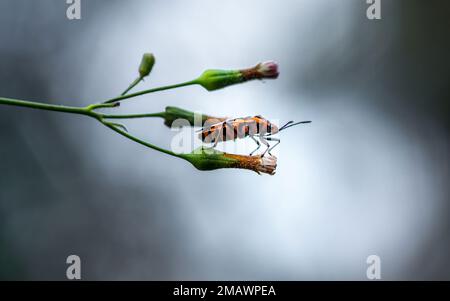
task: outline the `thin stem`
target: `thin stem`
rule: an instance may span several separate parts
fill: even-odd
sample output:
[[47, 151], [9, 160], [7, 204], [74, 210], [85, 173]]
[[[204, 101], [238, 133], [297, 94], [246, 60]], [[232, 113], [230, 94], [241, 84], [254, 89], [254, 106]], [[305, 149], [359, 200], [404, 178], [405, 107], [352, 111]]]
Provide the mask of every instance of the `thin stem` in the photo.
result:
[[84, 107], [73, 107], [60, 105], [56, 105], [34, 102], [8, 98], [0, 98], [0, 104], [12, 106], [16, 106], [42, 110], [55, 111], [89, 116], [94, 118], [106, 126], [123, 136], [133, 141], [150, 148], [175, 157], [184, 158], [182, 154], [177, 154], [171, 151], [159, 147], [139, 139], [124, 131], [118, 128], [117, 124], [104, 121], [103, 118], [130, 118], [153, 117], [162, 117], [165, 112], [150, 114], [115, 115], [107, 115], [95, 112], [93, 109], [103, 107], [111, 107], [114, 105], [109, 104], [97, 104]]
[[183, 83], [165, 86], [155, 88], [141, 91], [125, 95], [122, 95], [111, 99], [104, 102], [105, 103], [111, 103], [124, 100], [130, 98], [131, 98], [142, 95], [160, 91], [178, 88], [191, 85], [197, 84], [198, 82], [197, 80], [194, 80], [186, 82]]
[[113, 124], [100, 120], [100, 122], [109, 128], [123, 136], [133, 141], [150, 148], [163, 153], [176, 157], [182, 158], [184, 157], [180, 155], [168, 150], [159, 147], [144, 141], [122, 130], [118, 128]]
[[89, 110], [85, 108], [79, 107], [75, 107], [59, 105], [48, 104], [36, 102], [27, 101], [23, 100], [8, 98], [0, 98], [0, 104], [13, 106], [26, 107], [36, 109], [61, 112], [78, 114], [92, 116], [96, 115], [96, 113]]
[[166, 113], [164, 112], [160, 112], [158, 113], [153, 113], [135, 114], [131, 114], [117, 115], [101, 114], [101, 117], [107, 119], [126, 119], [143, 118], [147, 118], [158, 117], [165, 118]]
[[86, 107], [85, 109], [89, 111], [92, 111], [96, 109], [103, 108], [112, 108], [120, 106], [120, 103], [116, 102], [118, 103], [103, 103], [93, 104]]
[[140, 77], [136, 78], [124, 92], [122, 92], [121, 96], [125, 95], [126, 94], [140, 82], [144, 79], [143, 78], [142, 76], [138, 76]]

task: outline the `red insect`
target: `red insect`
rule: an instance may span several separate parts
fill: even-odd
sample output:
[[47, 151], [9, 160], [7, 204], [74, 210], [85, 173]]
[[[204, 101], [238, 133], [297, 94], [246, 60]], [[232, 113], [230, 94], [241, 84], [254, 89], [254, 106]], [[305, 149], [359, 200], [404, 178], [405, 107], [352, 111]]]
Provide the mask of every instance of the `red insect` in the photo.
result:
[[[214, 147], [220, 142], [245, 138], [246, 137], [252, 138], [258, 146], [255, 150], [250, 153], [250, 156], [260, 148], [262, 143], [268, 148], [263, 152], [263, 156], [267, 153], [271, 154], [270, 151], [280, 143], [280, 139], [271, 136], [290, 127], [301, 124], [309, 123], [312, 121], [303, 121], [294, 123], [294, 121], [290, 121], [280, 128], [279, 128], [268, 120], [259, 115], [251, 116], [240, 118], [230, 119], [211, 125], [207, 125], [200, 130], [199, 138], [206, 143], [213, 143]], [[275, 141], [277, 142], [271, 147], [268, 141]], [[259, 138], [260, 142], [255, 138]]]

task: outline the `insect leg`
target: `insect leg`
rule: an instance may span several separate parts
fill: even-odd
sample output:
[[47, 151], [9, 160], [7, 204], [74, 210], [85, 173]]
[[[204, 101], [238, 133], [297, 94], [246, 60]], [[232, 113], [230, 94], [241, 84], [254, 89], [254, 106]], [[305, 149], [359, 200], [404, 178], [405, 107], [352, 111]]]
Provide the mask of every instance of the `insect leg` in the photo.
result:
[[281, 142], [279, 138], [270, 137], [266, 137], [266, 140], [272, 141], [276, 141], [276, 142], [273, 146], [268, 149], [269, 156], [270, 154], [271, 156], [271, 151]]
[[270, 145], [266, 139], [265, 137], [261, 136], [259, 136], [260, 141], [264, 144], [267, 148], [262, 155], [263, 157], [266, 154], [270, 147]]
[[250, 156], [260, 148], [261, 146], [260, 142], [252, 135], [250, 135], [250, 138], [257, 144], [257, 148], [250, 153]]
[[217, 145], [219, 141], [219, 137], [220, 137], [222, 131], [219, 129], [218, 131], [217, 129], [217, 134], [214, 140], [213, 148], [214, 146], [214, 149]]

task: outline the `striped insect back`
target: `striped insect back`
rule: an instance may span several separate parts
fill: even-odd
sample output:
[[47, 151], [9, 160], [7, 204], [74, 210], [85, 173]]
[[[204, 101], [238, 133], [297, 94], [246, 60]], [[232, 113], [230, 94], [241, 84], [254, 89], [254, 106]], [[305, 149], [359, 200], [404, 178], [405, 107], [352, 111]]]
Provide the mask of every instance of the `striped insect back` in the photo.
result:
[[204, 128], [203, 128], [199, 138], [206, 143], [213, 143], [233, 140], [240, 139], [244, 138], [248, 136], [252, 136], [261, 134], [270, 133], [271, 127], [272, 127], [269, 121], [260, 116], [247, 116], [249, 117], [231, 119], [218, 123], [208, 125], [208, 120], [205, 124]]
[[[220, 142], [234, 140], [249, 137], [257, 144], [257, 148], [249, 154], [251, 155], [257, 151], [258, 151], [262, 144], [266, 146], [266, 149], [262, 155], [263, 156], [267, 153], [271, 154], [270, 151], [280, 143], [280, 139], [272, 136], [283, 130], [301, 124], [309, 123], [312, 121], [304, 121], [298, 122], [290, 121], [279, 128], [266, 119], [259, 115], [240, 118], [231, 119], [217, 123], [210, 124], [206, 121], [205, 125], [201, 130], [199, 137], [204, 143], [214, 143], [213, 148]], [[274, 145], [270, 145], [269, 141], [275, 143]]]

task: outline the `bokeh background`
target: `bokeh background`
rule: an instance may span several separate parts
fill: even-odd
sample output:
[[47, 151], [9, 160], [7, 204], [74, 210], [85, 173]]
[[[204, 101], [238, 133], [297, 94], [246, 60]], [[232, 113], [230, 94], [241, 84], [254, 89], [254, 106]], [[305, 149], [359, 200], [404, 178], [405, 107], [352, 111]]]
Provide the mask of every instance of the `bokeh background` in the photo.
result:
[[[82, 279], [91, 280], [362, 280], [366, 279], [366, 258], [372, 254], [380, 255], [383, 280], [450, 280], [449, 128], [450, 10], [449, 1], [382, 1], [382, 21], [369, 21], [366, 17], [367, 4], [362, 0], [335, 1], [303, 0], [206, 1], [82, 0], [81, 21], [69, 21], [66, 17], [67, 2], [60, 0], [0, 0], [0, 96], [80, 106], [118, 95], [135, 76], [142, 52], [153, 52], [158, 60], [152, 74], [139, 89], [190, 80], [208, 68], [246, 68], [262, 60], [275, 59], [280, 65], [281, 75], [277, 81], [253, 82], [210, 93], [196, 86], [144, 96], [123, 104], [119, 112], [157, 112], [168, 104], [222, 116], [262, 115], [280, 121], [309, 119], [314, 123], [284, 132], [277, 152], [279, 169], [273, 178], [239, 170], [197, 171], [188, 163], [134, 144], [86, 117], [0, 106], [0, 278], [10, 280], [64, 280], [68, 254], [80, 255], [82, 262]], [[136, 135], [168, 148], [174, 134], [158, 119], [129, 122], [128, 126]], [[244, 148], [252, 141], [239, 141]]]

